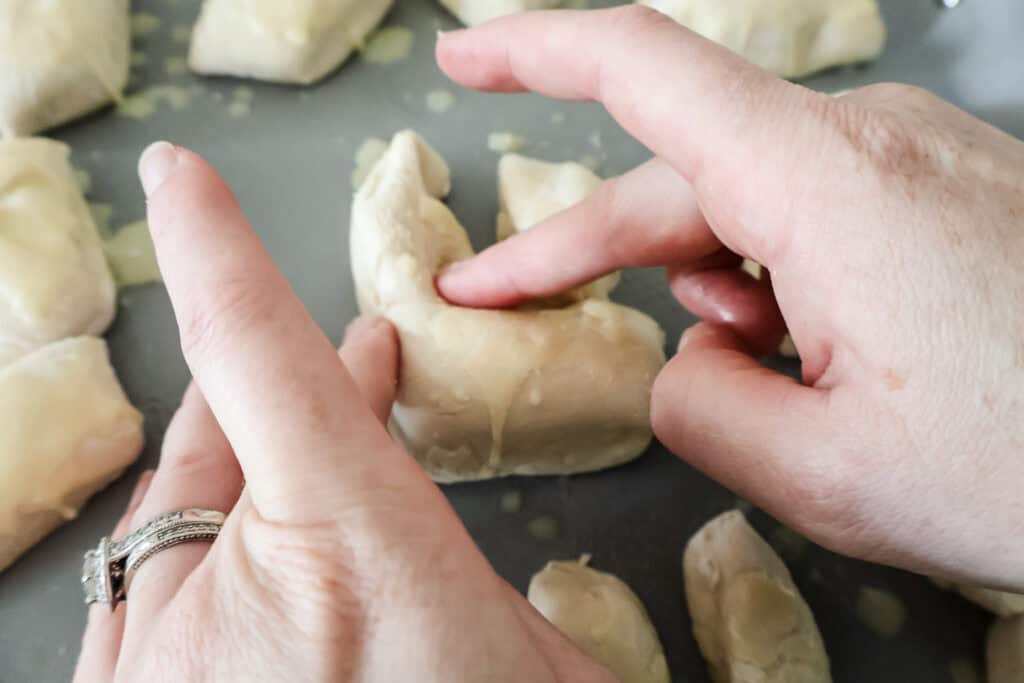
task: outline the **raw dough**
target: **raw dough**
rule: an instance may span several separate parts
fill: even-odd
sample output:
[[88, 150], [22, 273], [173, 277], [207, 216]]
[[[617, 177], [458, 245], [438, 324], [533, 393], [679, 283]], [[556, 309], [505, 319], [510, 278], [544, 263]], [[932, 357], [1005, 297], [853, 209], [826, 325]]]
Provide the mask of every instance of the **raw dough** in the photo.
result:
[[50, 344], [0, 370], [0, 480], [0, 571], [10, 565], [18, 556], [60, 524], [75, 517], [88, 498], [116, 478], [138, 455], [143, 444], [142, 417], [128, 402], [109, 363], [105, 341], [92, 337], [79, 337]]
[[414, 132], [399, 133], [355, 197], [351, 225], [351, 256], [357, 296], [363, 313], [387, 316], [400, 331], [403, 367], [390, 427], [393, 433], [436, 480], [446, 482], [508, 475], [566, 474], [600, 469], [624, 463], [642, 453], [650, 441], [649, 405], [651, 384], [664, 363], [663, 333], [651, 317], [596, 296], [559, 309], [536, 303], [517, 310], [478, 310], [453, 307], [436, 294], [434, 279], [443, 266], [470, 257], [473, 252], [464, 230], [441, 200], [450, 190], [449, 170], [443, 159]]
[[52, 341], [81, 334], [99, 335], [107, 328], [115, 312], [115, 285], [104, 256], [103, 245], [68, 158], [69, 150], [64, 144], [41, 138], [0, 141], [0, 367], [21, 355]]
[[871, 60], [879, 56], [886, 42], [886, 28], [876, 0], [637, 0], [642, 3], [658, 10], [699, 34], [721, 44], [759, 66], [787, 78], [797, 78], [834, 66]]
[[966, 599], [1003, 618], [1011, 617], [1017, 615], [1024, 615], [1024, 595], [999, 591], [970, 585], [959, 585], [933, 578], [933, 583], [945, 590], [954, 590]]
[[309, 84], [319, 80], [344, 62], [382, 20], [393, 4], [393, 0], [213, 0], [205, 0], [193, 32], [189, 61], [191, 68], [201, 74], [246, 77], [277, 82]]
[[441, 4], [464, 23], [468, 25], [475, 25], [504, 16], [527, 11], [549, 9], [562, 5], [564, 0], [440, 0]]
[[1024, 616], [1019, 616], [1012, 619], [1004, 619], [997, 621], [990, 631], [987, 644], [987, 665], [988, 683], [1021, 683], [1024, 679]]
[[[583, 201], [601, 185], [601, 179], [588, 168], [575, 162], [553, 163], [532, 159], [514, 154], [507, 154], [499, 161], [499, 213], [497, 219], [497, 237], [499, 241], [529, 229], [550, 217]], [[620, 274], [613, 273], [594, 282], [567, 292], [561, 299], [568, 302], [581, 300], [590, 297], [607, 297], [619, 283]]]
[[585, 559], [578, 561], [550, 562], [530, 580], [527, 599], [547, 619], [589, 656], [604, 666], [624, 683], [669, 683], [670, 677], [662, 646], [655, 629], [638, 596], [622, 581], [613, 575], [588, 568]]
[[84, 115], [120, 98], [129, 76], [130, 48], [129, 0], [8, 0], [0, 3], [0, 137], [30, 135]]
[[812, 613], [800, 595], [785, 565], [737, 510], [718, 516], [702, 528], [687, 545], [683, 560], [686, 593], [696, 638], [715, 683], [821, 683], [831, 681], [829, 660]]

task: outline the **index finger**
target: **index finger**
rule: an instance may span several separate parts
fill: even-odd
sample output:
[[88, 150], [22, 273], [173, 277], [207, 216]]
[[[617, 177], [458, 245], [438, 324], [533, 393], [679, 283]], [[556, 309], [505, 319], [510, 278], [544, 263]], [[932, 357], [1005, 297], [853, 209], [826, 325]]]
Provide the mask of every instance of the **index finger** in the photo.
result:
[[[832, 105], [828, 97], [786, 82], [688, 30], [658, 12], [637, 4], [608, 10], [536, 12], [511, 16], [468, 30], [445, 33], [438, 39], [437, 62], [450, 78], [470, 88], [507, 92], [530, 90], [556, 98], [601, 101], [621, 126], [666, 161], [691, 184], [719, 239], [731, 249], [769, 266], [776, 260], [771, 252], [785, 222], [784, 198], [793, 196], [792, 173], [801, 144], [812, 144], [826, 124], [821, 112]], [[766, 197], [780, 210], [760, 214]]]
[[205, 161], [193, 153], [166, 143], [155, 143], [140, 158], [140, 174], [148, 199], [148, 217], [160, 268], [177, 317], [183, 352], [195, 379], [240, 461], [254, 505], [265, 518], [277, 521], [300, 520], [311, 523], [337, 511], [339, 495], [348, 502], [379, 486], [366, 486], [367, 479], [380, 480], [378, 468], [388, 466], [381, 459], [404, 461], [358, 390], [329, 340], [309, 315], [250, 227], [227, 185]]

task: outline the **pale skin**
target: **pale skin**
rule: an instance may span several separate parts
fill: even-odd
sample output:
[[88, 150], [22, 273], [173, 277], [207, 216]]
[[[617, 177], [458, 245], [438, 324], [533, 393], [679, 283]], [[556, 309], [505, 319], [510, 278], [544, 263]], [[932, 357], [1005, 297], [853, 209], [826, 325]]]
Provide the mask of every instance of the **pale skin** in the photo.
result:
[[[1024, 591], [1024, 169], [1024, 145], [921, 90], [889, 85], [860, 89], [836, 100], [778, 80], [640, 6], [613, 10], [520, 15], [440, 38], [437, 51], [442, 70], [465, 87], [601, 101], [624, 128], [655, 153], [655, 160], [612, 181], [589, 200], [441, 275], [437, 287], [451, 301], [470, 306], [503, 306], [564, 290], [624, 266], [666, 266], [675, 297], [705, 321], [689, 330], [652, 392], [652, 415], [658, 438], [682, 457], [819, 543], [847, 554], [931, 574]], [[256, 238], [222, 179], [192, 152], [161, 143], [144, 153], [140, 166], [157, 253], [195, 381], [168, 432], [157, 474], [144, 476], [115, 536], [166, 510], [199, 506], [231, 512], [218, 542], [164, 550], [141, 569], [125, 606], [112, 613], [93, 607], [75, 681], [287, 680], [612, 681], [612, 676], [584, 657], [493, 572], [439, 491], [389, 437], [384, 427], [399, 370], [397, 335], [384, 321], [360, 320], [351, 325], [339, 355], [309, 316]], [[755, 356], [774, 347], [788, 327], [803, 357], [803, 384], [762, 368]], [[756, 282], [737, 268], [741, 255], [766, 264], [772, 278]]]

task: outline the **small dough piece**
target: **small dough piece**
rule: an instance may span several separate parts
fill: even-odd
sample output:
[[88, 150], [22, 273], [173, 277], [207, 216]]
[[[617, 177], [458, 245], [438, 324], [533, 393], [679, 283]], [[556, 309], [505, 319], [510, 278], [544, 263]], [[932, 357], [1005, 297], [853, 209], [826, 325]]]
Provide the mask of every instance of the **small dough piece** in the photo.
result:
[[[553, 163], [532, 159], [516, 154], [506, 154], [499, 161], [499, 213], [497, 219], [497, 240], [504, 240], [517, 233], [524, 232], [552, 216], [581, 202], [593, 193], [602, 183], [602, 179], [587, 167], [575, 162]], [[559, 299], [568, 302], [577, 301], [590, 297], [607, 297], [620, 281], [620, 275], [616, 272], [566, 293]]]
[[652, 437], [649, 415], [650, 386], [664, 364], [664, 333], [649, 316], [601, 297], [588, 298], [563, 308], [535, 302], [516, 310], [479, 310], [454, 307], [437, 294], [433, 280], [444, 266], [474, 254], [464, 229], [441, 200], [450, 190], [449, 170], [443, 159], [414, 132], [398, 133], [355, 197], [350, 231], [352, 268], [361, 311], [385, 317], [395, 323], [401, 337], [402, 371], [390, 425], [391, 431], [436, 481], [449, 482], [509, 475], [569, 474], [606, 468], [627, 462], [644, 452]]
[[607, 668], [624, 683], [670, 683], [670, 677], [661, 642], [640, 599], [623, 581], [613, 575], [588, 568], [585, 557], [582, 561], [552, 561], [532, 577], [528, 591], [528, 600], [539, 612], [590, 657]]
[[193, 32], [189, 60], [191, 69], [199, 74], [236, 76], [283, 83], [310, 84], [319, 80], [342, 64], [366, 39], [391, 8], [394, 0], [227, 0], [205, 0]]
[[1024, 615], [1024, 595], [1006, 592], [975, 586], [954, 584], [943, 580], [933, 579], [933, 583], [944, 590], [953, 590], [969, 601], [974, 603], [1002, 618], [1007, 618], [1018, 615]]
[[130, 67], [130, 41], [129, 0], [9, 0], [0, 3], [0, 137], [27, 136], [77, 118], [120, 98], [128, 80]]
[[31, 350], [69, 336], [101, 334], [109, 325], [114, 315], [116, 290], [95, 224], [69, 161], [69, 148], [62, 143], [41, 138], [0, 141], [0, 367]]
[[697, 642], [708, 664], [712, 680], [716, 683], [823, 683], [831, 681], [829, 660], [813, 615], [801, 596], [783, 562], [737, 510], [719, 515], [706, 525], [691, 539], [684, 553], [683, 564], [686, 593]]
[[886, 39], [886, 28], [876, 0], [638, 0], [642, 4], [652, 7], [699, 34], [728, 48], [755, 64], [786, 78], [799, 78], [830, 67], [875, 59], [882, 53]]
[[565, 0], [440, 0], [441, 4], [465, 24], [470, 25], [475, 25], [501, 17], [522, 12], [555, 8], [561, 6]]
[[1019, 616], [1012, 619], [1003, 619], [996, 622], [990, 630], [987, 643], [987, 677], [988, 683], [1021, 683], [1024, 679], [1024, 616]]
[[110, 365], [105, 341], [92, 337], [80, 337], [56, 342], [24, 357], [0, 371], [0, 493], [0, 571], [60, 524], [75, 517], [88, 498], [119, 476], [137, 457], [143, 445], [142, 416], [130, 405]]

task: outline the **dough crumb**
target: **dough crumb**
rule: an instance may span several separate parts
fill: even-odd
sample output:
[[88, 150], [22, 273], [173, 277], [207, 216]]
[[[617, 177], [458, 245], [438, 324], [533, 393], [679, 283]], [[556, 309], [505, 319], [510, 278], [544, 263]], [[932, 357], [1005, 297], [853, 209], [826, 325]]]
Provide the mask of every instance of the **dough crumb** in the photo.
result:
[[362, 58], [366, 61], [379, 64], [388, 64], [404, 60], [408, 57], [413, 46], [415, 37], [413, 32], [408, 28], [401, 26], [390, 26], [381, 29], [374, 33], [361, 51]]
[[580, 158], [579, 162], [586, 167], [595, 172], [599, 172], [605, 161], [600, 156], [591, 154], [587, 154]]
[[104, 240], [104, 250], [113, 275], [119, 287], [127, 287], [162, 281], [147, 223], [143, 220], [121, 227], [111, 238]]
[[176, 56], [167, 58], [164, 63], [164, 70], [167, 76], [172, 77], [176, 77], [184, 75], [188, 73], [188, 68], [187, 61], [184, 57]]
[[252, 107], [249, 101], [234, 99], [228, 104], [227, 111], [228, 115], [233, 118], [240, 118], [250, 115]]
[[92, 188], [92, 180], [91, 175], [87, 170], [81, 169], [75, 169], [75, 176], [81, 190], [84, 195], [88, 195]]
[[603, 140], [601, 132], [596, 130], [589, 135], [588, 140], [591, 146], [596, 149], [602, 149], [603, 145]]
[[190, 42], [192, 34], [192, 30], [190, 26], [180, 25], [173, 28], [171, 36], [173, 42], [180, 44], [186, 44]]
[[500, 500], [500, 507], [503, 512], [510, 513], [517, 513], [521, 511], [523, 507], [523, 495], [521, 491], [513, 490], [503, 493]]
[[955, 683], [982, 683], [982, 677], [980, 673], [978, 665], [972, 660], [964, 658], [957, 658], [950, 661], [948, 668], [951, 680]]
[[131, 20], [131, 32], [134, 37], [144, 37], [153, 33], [160, 27], [161, 21], [158, 16], [148, 13], [137, 13], [132, 15]]
[[191, 102], [192, 97], [189, 89], [167, 85], [157, 85], [145, 89], [133, 95], [125, 97], [117, 108], [117, 113], [123, 116], [140, 120], [152, 116], [157, 110], [161, 103], [166, 104], [172, 111], [179, 111], [186, 108]]
[[543, 515], [534, 518], [529, 521], [527, 525], [527, 530], [529, 534], [534, 540], [543, 541], [553, 541], [559, 538], [561, 530], [561, 526], [558, 519], [550, 515]]
[[456, 105], [456, 98], [454, 94], [447, 90], [441, 89], [430, 91], [426, 96], [426, 106], [431, 112], [439, 114], [448, 112]]
[[900, 635], [906, 622], [907, 616], [907, 610], [903, 601], [897, 596], [889, 591], [871, 587], [862, 587], [859, 593], [856, 608], [857, 615], [861, 622], [878, 636], [884, 639], [893, 639]]
[[351, 182], [353, 189], [358, 189], [369, 175], [375, 165], [384, 155], [388, 148], [388, 143], [380, 138], [369, 138], [363, 142], [357, 151], [355, 158], [355, 168], [351, 177]]
[[506, 131], [501, 132], [493, 132], [489, 134], [487, 142], [488, 148], [497, 153], [516, 153], [525, 148], [528, 142], [527, 138], [521, 135]]
[[559, 111], [553, 113], [550, 118], [550, 122], [552, 125], [559, 126], [564, 124], [566, 120], [566, 116], [564, 112]]

